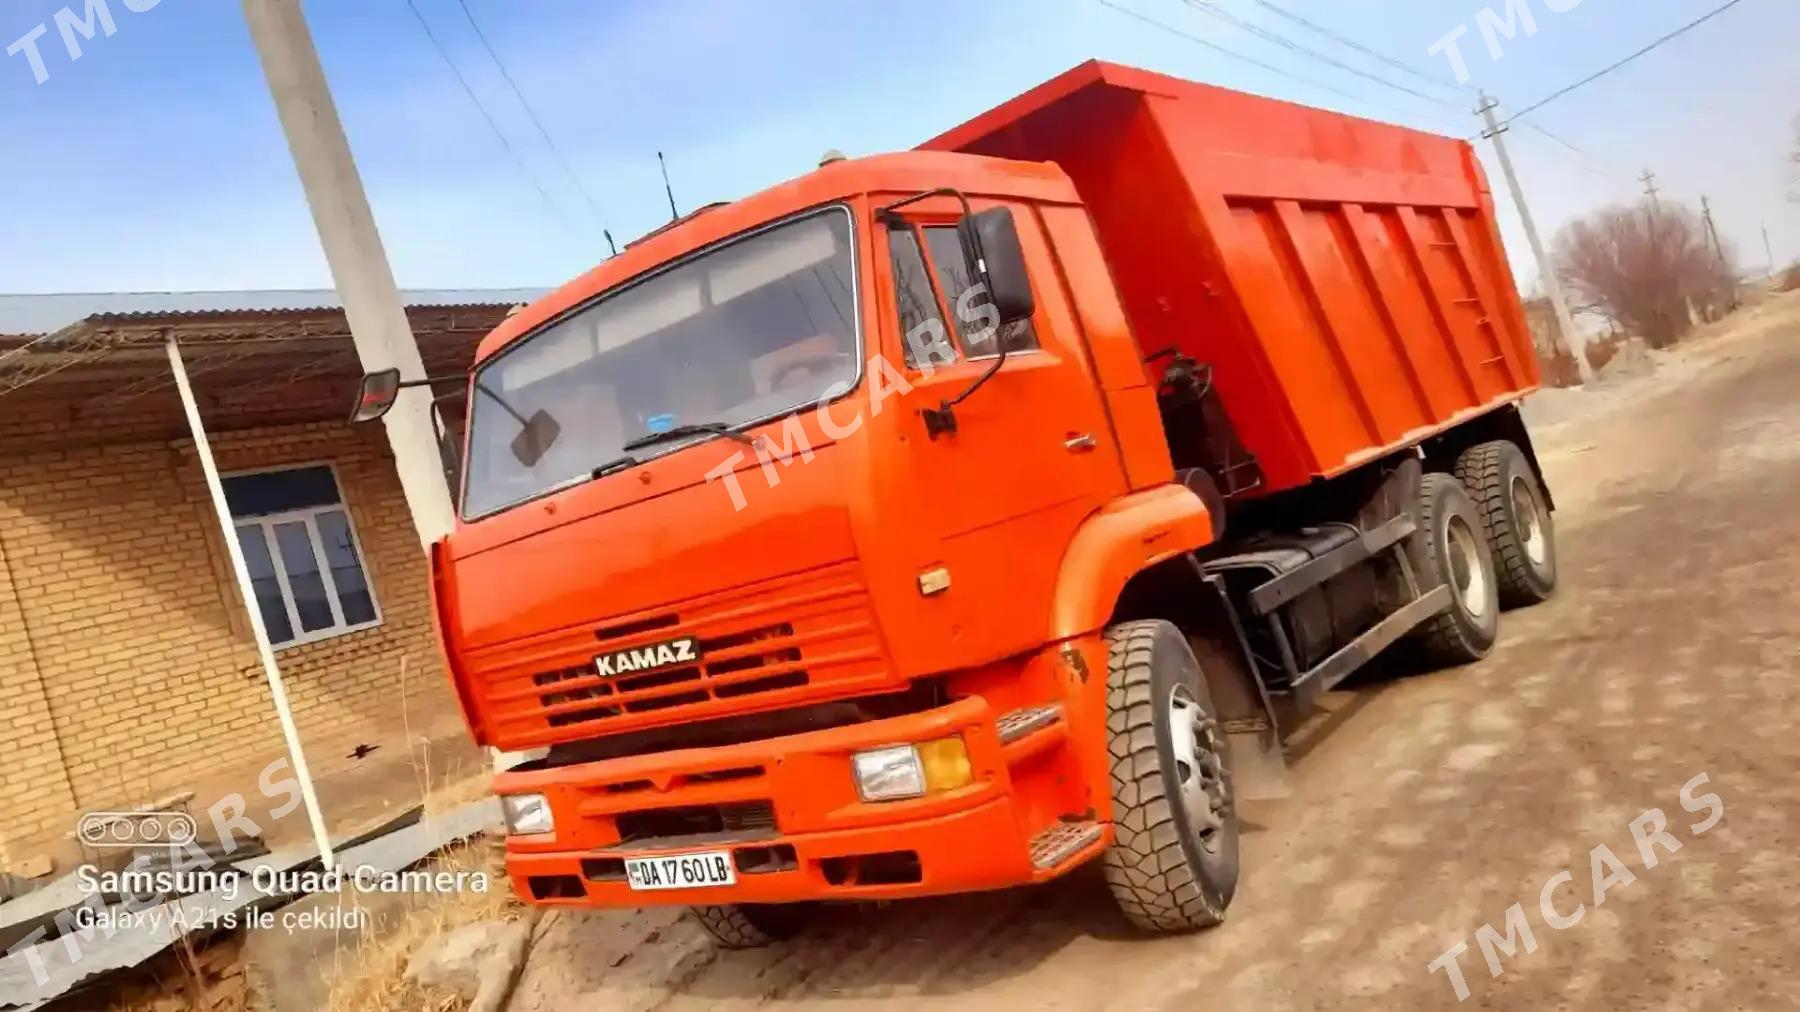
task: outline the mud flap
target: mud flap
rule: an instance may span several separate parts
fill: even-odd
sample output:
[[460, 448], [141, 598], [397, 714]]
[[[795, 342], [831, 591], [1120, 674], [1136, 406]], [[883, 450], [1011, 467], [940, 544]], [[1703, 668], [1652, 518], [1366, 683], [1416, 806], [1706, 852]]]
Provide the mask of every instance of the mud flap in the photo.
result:
[[1213, 596], [1218, 620], [1201, 635], [1190, 635], [1189, 642], [1201, 664], [1228, 749], [1235, 801], [1282, 800], [1293, 793], [1275, 711], [1266, 690], [1256, 676], [1248, 645], [1220, 578], [1204, 575], [1203, 582]]
[[1238, 802], [1275, 801], [1290, 797], [1293, 792], [1292, 781], [1279, 738], [1272, 728], [1250, 729], [1232, 732], [1228, 722], [1226, 735], [1234, 796]]

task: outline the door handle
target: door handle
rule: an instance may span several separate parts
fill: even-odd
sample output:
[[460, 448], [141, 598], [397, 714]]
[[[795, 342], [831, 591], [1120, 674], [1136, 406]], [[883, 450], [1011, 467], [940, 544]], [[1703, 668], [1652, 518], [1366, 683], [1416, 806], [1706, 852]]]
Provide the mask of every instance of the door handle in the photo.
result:
[[1084, 453], [1093, 451], [1097, 445], [1095, 437], [1090, 433], [1082, 433], [1068, 438], [1064, 441], [1065, 448], [1072, 453]]

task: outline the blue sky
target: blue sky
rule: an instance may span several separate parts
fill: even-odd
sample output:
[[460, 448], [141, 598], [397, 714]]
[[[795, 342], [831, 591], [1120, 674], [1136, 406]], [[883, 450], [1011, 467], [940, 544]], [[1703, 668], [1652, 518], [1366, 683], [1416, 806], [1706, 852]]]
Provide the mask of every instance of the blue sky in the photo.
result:
[[[307, 0], [308, 15], [400, 283], [410, 287], [552, 286], [603, 258], [602, 220], [621, 242], [667, 220], [654, 152], [665, 150], [681, 207], [740, 196], [805, 171], [831, 146], [854, 155], [908, 147], [1082, 60], [1097, 57], [1445, 132], [1475, 133], [1474, 117], [1314, 62], [1175, 0], [1113, 0], [1121, 6], [1335, 89], [1331, 91], [1238, 62], [1090, 0], [845, 0], [467, 1], [599, 209], [591, 208], [537, 136], [453, 0], [415, 0], [527, 166], [522, 171], [496, 140], [401, 0]], [[52, 18], [73, 0], [0, 0], [0, 51], [41, 24], [46, 81], [38, 85], [23, 53], [0, 59], [0, 237], [0, 292], [329, 287], [329, 278], [236, 0], [132, 0], [109, 1], [117, 33], [84, 42], [81, 59], [70, 62]], [[1531, 130], [1514, 131], [1515, 156], [1545, 229], [1599, 204], [1636, 195], [1636, 174], [1652, 166], [1667, 199], [1711, 197], [1722, 228], [1751, 264], [1763, 262], [1760, 226], [1768, 224], [1780, 260], [1800, 256], [1800, 206], [1785, 202], [1786, 154], [1800, 107], [1800, 5], [1789, 0], [1747, 0], [1718, 20], [1529, 118], [1587, 152], [1582, 156]], [[1491, 60], [1475, 22], [1485, 0], [1276, 0], [1284, 6], [1434, 76], [1449, 78], [1450, 64], [1427, 48], [1461, 23], [1471, 80], [1518, 109], [1714, 7], [1718, 0], [1585, 0], [1563, 15], [1534, 0], [1538, 34], [1505, 42], [1503, 58]], [[1253, 0], [1210, 0], [1237, 17], [1263, 25], [1394, 82], [1435, 89], [1273, 16]], [[1506, 234], [1517, 261], [1525, 251], [1508, 206]]]

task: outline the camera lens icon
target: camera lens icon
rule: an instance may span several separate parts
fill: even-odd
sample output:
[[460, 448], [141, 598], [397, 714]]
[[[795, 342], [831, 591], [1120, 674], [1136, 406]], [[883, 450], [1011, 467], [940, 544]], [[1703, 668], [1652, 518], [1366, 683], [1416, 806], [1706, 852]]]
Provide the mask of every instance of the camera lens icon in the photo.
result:
[[109, 826], [104, 822], [91, 815], [83, 817], [78, 824], [77, 835], [82, 842], [91, 845], [101, 845], [107, 840]]

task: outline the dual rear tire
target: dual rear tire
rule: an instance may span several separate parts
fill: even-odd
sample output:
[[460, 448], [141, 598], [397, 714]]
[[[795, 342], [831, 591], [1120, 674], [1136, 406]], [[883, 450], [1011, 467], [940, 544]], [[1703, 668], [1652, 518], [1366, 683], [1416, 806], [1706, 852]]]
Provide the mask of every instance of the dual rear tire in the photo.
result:
[[1507, 441], [1493, 441], [1474, 446], [1460, 455], [1453, 472], [1476, 506], [1493, 552], [1500, 603], [1503, 608], [1525, 607], [1546, 601], [1553, 593], [1558, 579], [1553, 520], [1535, 470], [1517, 445]]
[[1410, 548], [1423, 587], [1443, 585], [1450, 589], [1450, 607], [1421, 626], [1413, 636], [1428, 661], [1441, 666], [1471, 663], [1487, 655], [1497, 637], [1500, 610], [1540, 603], [1552, 595], [1558, 579], [1553, 526], [1542, 487], [1520, 447], [1508, 441], [1492, 441], [1472, 447], [1460, 454], [1451, 473], [1429, 473], [1423, 477], [1419, 498], [1418, 529]]

